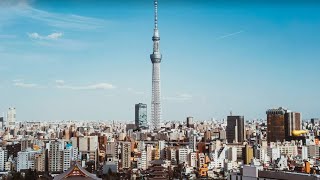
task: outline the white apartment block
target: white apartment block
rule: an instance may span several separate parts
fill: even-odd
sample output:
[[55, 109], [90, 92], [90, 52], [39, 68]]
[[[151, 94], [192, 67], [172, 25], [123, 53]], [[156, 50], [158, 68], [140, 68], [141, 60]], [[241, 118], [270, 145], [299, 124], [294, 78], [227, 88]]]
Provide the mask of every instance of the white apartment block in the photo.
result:
[[180, 148], [176, 151], [178, 151], [178, 162], [179, 164], [186, 163], [188, 160], [189, 149], [185, 148]]
[[189, 166], [192, 167], [197, 168], [197, 153], [193, 152], [191, 152], [188, 157], [190, 158], [188, 158]]
[[71, 166], [72, 154], [72, 148], [67, 148], [69, 149], [64, 149], [63, 152], [63, 171], [64, 171], [68, 170]]
[[29, 169], [28, 163], [29, 159], [29, 153], [27, 152], [18, 152], [17, 161], [17, 170], [19, 173], [22, 169], [23, 170]]
[[7, 153], [5, 152], [7, 151], [1, 148], [0, 149], [0, 171], [4, 171], [5, 169], [6, 155]]
[[147, 153], [144, 149], [141, 153], [141, 159], [140, 157], [141, 164], [141, 168], [142, 170], [146, 170], [147, 168]]
[[49, 144], [48, 158], [49, 162], [48, 161], [49, 166], [48, 170], [50, 171], [48, 172], [59, 172], [63, 171], [63, 142], [59, 141], [51, 141]]
[[131, 166], [131, 142], [123, 142], [122, 145], [121, 152], [122, 156], [121, 161], [122, 159], [122, 168], [130, 168]]

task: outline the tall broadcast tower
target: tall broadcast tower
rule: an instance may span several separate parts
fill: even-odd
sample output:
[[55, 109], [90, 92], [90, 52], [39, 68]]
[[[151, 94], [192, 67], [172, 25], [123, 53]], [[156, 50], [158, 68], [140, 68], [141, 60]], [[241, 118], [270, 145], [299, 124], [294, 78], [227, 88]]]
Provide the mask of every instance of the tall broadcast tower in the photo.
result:
[[154, 33], [152, 38], [153, 42], [153, 52], [150, 56], [150, 57], [152, 64], [153, 69], [152, 70], [152, 95], [151, 110], [151, 114], [152, 128], [154, 129], [158, 129], [160, 128], [161, 116], [161, 100], [160, 79], [160, 65], [162, 57], [162, 56], [159, 49], [159, 44], [160, 38], [158, 28], [158, 1], [154, 0], [154, 10], [155, 8], [154, 17]]

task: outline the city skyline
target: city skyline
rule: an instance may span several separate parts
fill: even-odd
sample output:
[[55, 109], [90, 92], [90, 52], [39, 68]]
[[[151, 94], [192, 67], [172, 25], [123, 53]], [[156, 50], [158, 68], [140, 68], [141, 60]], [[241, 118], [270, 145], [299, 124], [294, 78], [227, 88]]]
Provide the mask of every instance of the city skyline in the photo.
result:
[[[165, 60], [162, 64], [163, 120], [183, 120], [188, 116], [192, 116], [196, 119], [207, 120], [211, 118], [225, 119], [231, 109], [236, 115], [244, 115], [245, 119], [258, 118], [266, 119], [265, 109], [283, 106], [302, 113], [302, 118], [320, 117], [318, 111], [320, 106], [316, 101], [319, 97], [317, 79], [320, 73], [317, 69], [320, 64], [316, 58], [319, 54], [319, 38], [318, 34], [320, 27], [320, 7], [311, 3], [301, 3], [288, 5], [269, 3], [245, 3], [239, 6], [235, 3], [220, 3], [187, 1], [183, 4], [160, 0], [161, 6], [159, 12], [162, 42], [161, 47]], [[117, 3], [116, 1], [89, 3], [84, 1], [77, 3], [73, 1], [62, 2], [36, 1], [1, 1], [0, 6], [0, 91], [2, 102], [0, 106], [0, 112], [6, 112], [9, 107], [17, 107], [17, 121], [40, 120], [134, 120], [134, 104], [145, 103], [151, 107], [151, 74], [149, 54], [152, 50], [150, 38], [153, 33], [153, 5], [152, 1]]]

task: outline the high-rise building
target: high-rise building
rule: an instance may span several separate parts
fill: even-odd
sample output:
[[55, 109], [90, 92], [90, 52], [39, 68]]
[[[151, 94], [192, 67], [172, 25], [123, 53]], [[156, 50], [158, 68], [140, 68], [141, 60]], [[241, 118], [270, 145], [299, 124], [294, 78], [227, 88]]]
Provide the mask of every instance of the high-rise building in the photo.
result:
[[63, 150], [63, 171], [64, 171], [68, 170], [71, 166], [72, 154], [72, 147], [69, 147]]
[[270, 142], [283, 141], [285, 138], [285, 117], [286, 110], [281, 107], [277, 109], [271, 109], [267, 110], [266, 115], [267, 113], [267, 141]]
[[185, 148], [181, 148], [183, 147], [179, 148], [177, 151], [178, 157], [178, 163], [180, 164], [189, 162], [188, 161], [188, 159], [189, 149]]
[[1, 148], [0, 149], [0, 171], [4, 171], [5, 169], [6, 155], [8, 153], [4, 152], [7, 151]]
[[97, 167], [98, 157], [98, 147], [99, 149], [98, 142], [98, 136], [85, 136], [81, 137], [72, 137], [71, 140], [73, 149], [78, 149], [78, 152], [82, 154], [81, 159], [82, 160], [86, 162], [91, 161], [97, 162], [96, 163], [95, 167]]
[[165, 148], [166, 146], [165, 141], [161, 140], [162, 141], [158, 141], [158, 147], [160, 155], [160, 159], [165, 159]]
[[187, 117], [187, 126], [188, 128], [192, 126], [193, 124], [193, 117]]
[[150, 144], [149, 143], [146, 147], [147, 159], [147, 166], [148, 168], [151, 164], [150, 163], [153, 159], [152, 158], [153, 146]]
[[287, 111], [285, 114], [285, 134], [286, 132], [285, 136], [288, 141], [288, 137], [292, 136], [292, 132], [295, 130], [300, 130], [301, 128], [301, 114], [297, 112], [293, 112]]
[[253, 158], [253, 148], [251, 146], [247, 145], [242, 149], [242, 157], [245, 165], [246, 163], [246, 165], [250, 164], [250, 163]]
[[230, 143], [240, 143], [244, 142], [245, 131], [244, 130], [245, 125], [244, 124], [244, 116], [228, 116], [227, 119], [227, 123], [226, 132], [227, 142]]
[[63, 143], [59, 141], [52, 141], [49, 143], [48, 160], [49, 160], [48, 164], [49, 172], [62, 172], [63, 170]]
[[125, 169], [130, 168], [131, 166], [131, 142], [122, 142], [121, 152], [122, 158], [121, 156], [122, 168]]
[[191, 152], [188, 157], [189, 166], [195, 168], [197, 167], [197, 153], [195, 152]]
[[147, 105], [145, 104], [140, 103], [135, 105], [135, 124], [138, 129], [144, 129], [148, 128], [147, 113]]
[[197, 136], [193, 134], [189, 137], [189, 148], [193, 151], [191, 152], [195, 152], [197, 148]]
[[17, 163], [17, 170], [19, 173], [21, 169], [22, 170], [28, 169], [28, 163], [29, 157], [28, 152], [24, 152], [20, 151], [22, 152], [18, 152]]
[[0, 129], [3, 129], [4, 125], [3, 122], [4, 124], [4, 118], [2, 117], [0, 117]]
[[300, 130], [301, 128], [301, 114], [296, 112], [292, 112], [289, 110], [280, 107], [277, 109], [271, 109], [267, 110], [266, 115], [267, 113], [267, 141], [270, 142], [289, 140], [292, 135], [292, 131], [295, 130]]
[[32, 147], [32, 144], [30, 139], [21, 139], [20, 144], [21, 142], [21, 151], [25, 151], [27, 149]]
[[141, 161], [140, 159], [141, 163], [141, 168], [142, 170], [146, 170], [147, 168], [147, 154], [146, 150], [142, 150], [141, 153], [141, 159], [140, 157]]
[[171, 161], [172, 166], [173, 165], [177, 165], [177, 149], [174, 147], [168, 147], [166, 150], [166, 158]]
[[33, 151], [29, 150], [31, 151], [22, 151], [18, 152], [17, 163], [17, 171], [20, 172], [22, 170], [32, 169], [32, 170], [36, 167], [34, 166], [35, 162], [35, 156], [37, 153], [37, 151]]
[[7, 127], [13, 127], [15, 126], [16, 116], [16, 109], [14, 108], [9, 108], [8, 112], [7, 113]]
[[155, 8], [154, 17], [154, 33], [152, 38], [153, 42], [153, 52], [150, 56], [150, 57], [152, 64], [152, 93], [151, 112], [152, 128], [156, 129], [160, 128], [161, 118], [161, 100], [160, 79], [160, 65], [162, 57], [161, 52], [160, 54], [159, 44], [160, 38], [158, 28], [158, 1], [156, 0], [154, 2], [154, 10]]
[[39, 153], [35, 155], [35, 166], [34, 166], [36, 171], [41, 172], [45, 172], [45, 163], [46, 165], [45, 160], [45, 151], [42, 151], [42, 153]]

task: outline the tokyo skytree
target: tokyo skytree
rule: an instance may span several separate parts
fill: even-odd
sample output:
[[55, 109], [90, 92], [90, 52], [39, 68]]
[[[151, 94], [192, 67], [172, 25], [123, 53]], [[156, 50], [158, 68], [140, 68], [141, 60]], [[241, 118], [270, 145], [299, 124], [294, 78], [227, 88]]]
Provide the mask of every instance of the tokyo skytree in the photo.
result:
[[150, 56], [150, 57], [152, 64], [153, 69], [152, 70], [152, 92], [151, 113], [151, 125], [153, 129], [158, 129], [160, 128], [161, 116], [161, 100], [160, 79], [160, 65], [162, 57], [162, 56], [159, 49], [159, 44], [160, 38], [158, 28], [158, 1], [154, 0], [154, 11], [155, 9], [154, 16], [154, 33], [152, 38], [153, 44], [153, 52]]

